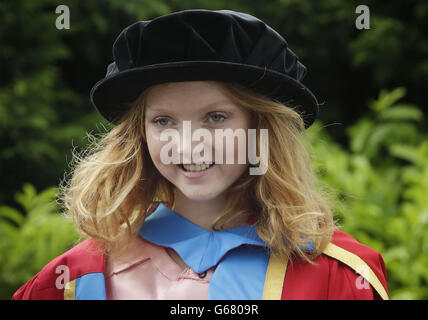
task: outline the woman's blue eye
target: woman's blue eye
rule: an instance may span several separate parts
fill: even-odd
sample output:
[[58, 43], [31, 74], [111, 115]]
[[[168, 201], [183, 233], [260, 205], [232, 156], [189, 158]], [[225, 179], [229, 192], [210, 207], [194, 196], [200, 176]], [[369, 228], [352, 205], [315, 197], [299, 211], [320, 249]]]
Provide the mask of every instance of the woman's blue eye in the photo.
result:
[[153, 120], [153, 122], [161, 126], [167, 126], [167, 125], [170, 120], [166, 118], [160, 118]]
[[[167, 127], [165, 126], [171, 125], [171, 123], [170, 119], [163, 117], [164, 118], [160, 117], [153, 120], [151, 121], [161, 127]], [[211, 122], [215, 123], [219, 123], [223, 122], [226, 118], [227, 117], [222, 114], [218, 113], [214, 113], [208, 116], [210, 117]]]
[[214, 121], [212, 122], [218, 123], [223, 121], [227, 118], [225, 116], [219, 113], [216, 113], [211, 115], [210, 114], [210, 118]]

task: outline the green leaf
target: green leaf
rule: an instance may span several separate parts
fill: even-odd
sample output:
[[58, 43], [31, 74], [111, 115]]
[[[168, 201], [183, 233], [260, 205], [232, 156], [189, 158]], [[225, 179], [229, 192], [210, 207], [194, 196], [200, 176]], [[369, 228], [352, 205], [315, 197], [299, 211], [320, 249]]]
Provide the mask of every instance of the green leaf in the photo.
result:
[[394, 156], [408, 161], [417, 164], [422, 162], [420, 161], [424, 161], [427, 159], [423, 159], [418, 151], [414, 146], [402, 144], [395, 144], [388, 146], [389, 153]]
[[36, 195], [36, 190], [33, 185], [29, 184], [30, 183], [25, 183], [23, 187], [23, 192], [17, 192], [15, 195], [15, 199], [18, 203], [22, 205], [25, 210], [28, 211], [32, 209], [34, 199]]
[[4, 218], [9, 219], [13, 222], [19, 226], [23, 223], [25, 219], [21, 212], [11, 207], [5, 206], [0, 206], [0, 217]]
[[393, 107], [389, 109], [383, 110], [379, 115], [379, 119], [382, 120], [395, 120], [410, 121], [408, 120], [421, 121], [423, 118], [423, 112], [416, 107], [415, 106], [402, 104], [403, 105], [396, 105]]
[[350, 138], [350, 146], [351, 150], [355, 153], [359, 153], [363, 151], [365, 147], [367, 141], [373, 129], [374, 125], [373, 121], [367, 118], [363, 118], [354, 125], [347, 130], [348, 135]]
[[370, 108], [377, 113], [381, 113], [392, 105], [397, 101], [406, 95], [406, 89], [403, 87], [399, 87], [391, 91], [387, 90], [381, 90], [379, 94], [378, 99], [370, 102], [369, 105]]

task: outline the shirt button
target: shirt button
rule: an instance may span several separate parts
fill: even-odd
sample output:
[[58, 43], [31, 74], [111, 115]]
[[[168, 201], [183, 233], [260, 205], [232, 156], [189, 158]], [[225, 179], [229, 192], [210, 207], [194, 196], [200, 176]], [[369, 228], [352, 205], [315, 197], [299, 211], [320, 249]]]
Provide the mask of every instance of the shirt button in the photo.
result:
[[200, 277], [198, 278], [202, 279], [206, 277], [207, 273], [206, 271], [197, 275]]

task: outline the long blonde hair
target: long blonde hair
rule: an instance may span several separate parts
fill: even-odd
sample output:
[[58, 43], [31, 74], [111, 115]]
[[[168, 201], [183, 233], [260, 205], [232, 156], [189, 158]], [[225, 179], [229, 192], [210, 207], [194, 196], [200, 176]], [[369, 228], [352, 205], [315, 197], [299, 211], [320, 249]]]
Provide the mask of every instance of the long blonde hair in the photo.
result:
[[[258, 234], [271, 248], [273, 254], [288, 258], [295, 255], [310, 262], [319, 255], [331, 239], [335, 226], [326, 191], [316, 187], [309, 156], [302, 141], [305, 130], [303, 120], [297, 111], [279, 102], [270, 99], [238, 84], [221, 82], [232, 100], [251, 111], [253, 126], [258, 134], [262, 128], [273, 134], [269, 134], [269, 149], [268, 168], [264, 175], [242, 175], [230, 188], [225, 209], [214, 223], [214, 228], [221, 228], [224, 224], [238, 216], [251, 212], [256, 212], [256, 223]], [[73, 221], [83, 237], [90, 237], [102, 243], [106, 255], [120, 240], [127, 239], [129, 245], [146, 218], [156, 208], [156, 204], [163, 203], [171, 209], [174, 205], [175, 199], [174, 186], [160, 174], [153, 164], [147, 149], [144, 125], [145, 101], [147, 90], [144, 90], [118, 124], [98, 138], [88, 134], [92, 144], [80, 154], [73, 151], [71, 179], [61, 181], [59, 199], [65, 209], [64, 216]], [[313, 244], [312, 250], [305, 250], [308, 244], [308, 238]]]

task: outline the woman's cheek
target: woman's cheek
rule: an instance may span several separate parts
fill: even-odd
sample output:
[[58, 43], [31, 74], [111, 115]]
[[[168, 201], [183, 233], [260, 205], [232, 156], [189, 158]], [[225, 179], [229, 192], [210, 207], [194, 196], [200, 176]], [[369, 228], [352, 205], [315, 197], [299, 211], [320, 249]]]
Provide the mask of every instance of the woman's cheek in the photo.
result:
[[160, 161], [160, 151], [164, 142], [160, 141], [160, 137], [159, 133], [155, 130], [149, 128], [146, 130], [147, 144], [149, 153], [155, 165], [157, 166]]

